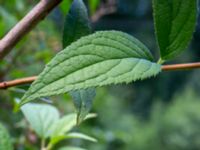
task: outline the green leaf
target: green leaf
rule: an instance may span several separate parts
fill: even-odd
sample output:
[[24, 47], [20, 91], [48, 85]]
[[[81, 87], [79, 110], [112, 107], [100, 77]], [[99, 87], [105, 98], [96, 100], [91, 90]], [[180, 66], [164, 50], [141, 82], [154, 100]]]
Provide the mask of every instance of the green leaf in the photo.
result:
[[85, 150], [87, 149], [83, 149], [78, 147], [64, 147], [59, 149], [60, 150]]
[[89, 0], [89, 5], [91, 13], [91, 15], [93, 15], [97, 9], [100, 3], [100, 0]]
[[[82, 0], [74, 0], [71, 7], [69, 12], [67, 16], [66, 17], [63, 34], [63, 47], [65, 47], [69, 45], [73, 42], [77, 40], [83, 36], [87, 35], [91, 33], [91, 27], [89, 22], [89, 18], [87, 13], [87, 9]], [[89, 112], [92, 106], [92, 100], [94, 99], [95, 95], [95, 89], [93, 88], [91, 88], [86, 90], [82, 90], [74, 91], [70, 92], [71, 97], [72, 96], [75, 107], [77, 110], [77, 124], [80, 124]]]
[[50, 143], [50, 145], [54, 146], [61, 141], [67, 139], [81, 139], [93, 142], [97, 142], [98, 141], [94, 138], [84, 134], [80, 133], [69, 133], [66, 135], [61, 135], [51, 138]]
[[91, 33], [91, 28], [87, 11], [87, 9], [82, 0], [74, 0], [72, 4], [69, 12], [67, 16], [66, 17], [64, 26], [63, 37], [63, 47], [65, 47], [67, 46], [81, 37], [87, 35]]
[[195, 28], [197, 17], [197, 0], [153, 0], [154, 18], [155, 25], [157, 38], [160, 49], [161, 57], [164, 60], [170, 59], [174, 57], [184, 50], [188, 45], [192, 37]]
[[42, 138], [48, 138], [52, 133], [52, 128], [54, 124], [58, 122], [59, 118], [59, 114], [58, 110], [54, 107], [50, 105], [46, 104], [34, 104], [30, 103], [25, 105], [21, 108], [23, 113], [30, 124], [31, 126], [38, 135]]
[[[74, 112], [73, 114], [70, 114], [63, 117], [53, 124], [52, 128], [51, 129], [52, 131], [51, 138], [58, 137], [64, 135], [71, 130], [76, 126], [76, 120], [77, 116]], [[87, 115], [84, 119], [85, 120], [90, 119], [96, 117], [96, 114], [93, 114], [91, 113]]]
[[[50, 142], [51, 145], [55, 145], [56, 144], [62, 140], [63, 140], [67, 138], [70, 138], [66, 136], [66, 132], [67, 133], [71, 130], [76, 126], [76, 120], [77, 116], [74, 112], [74, 114], [70, 114], [65, 116], [55, 123], [51, 129], [52, 131]], [[89, 114], [83, 119], [85, 120], [96, 117], [96, 115], [94, 114]]]
[[13, 148], [10, 136], [8, 132], [4, 126], [0, 123], [0, 150], [13, 150]]
[[87, 140], [92, 142], [96, 142], [98, 141], [94, 138], [84, 134], [80, 133], [70, 133], [66, 135], [66, 138], [71, 138], [69, 139], [74, 138], [78, 139], [76, 138], [81, 139]]
[[76, 119], [77, 115], [74, 113], [75, 114], [70, 114], [63, 117], [54, 124], [52, 128], [52, 133], [51, 137], [56, 137], [64, 135], [68, 132], [74, 127], [76, 126]]
[[77, 124], [80, 124], [84, 119], [87, 115], [91, 109], [92, 108], [92, 104], [93, 100], [96, 95], [95, 89], [94, 88], [90, 88], [85, 90], [71, 91], [70, 94], [72, 96], [75, 107], [77, 110]]
[[77, 41], [73, 43], [61, 52], [50, 62], [25, 94], [21, 100], [20, 105], [22, 105], [37, 98], [65, 93], [70, 91], [90, 88], [93, 87], [98, 87], [112, 84], [129, 83], [133, 81], [140, 80], [153, 76], [157, 75], [161, 70], [161, 65], [152, 62], [152, 56], [148, 49], [139, 41], [133, 37], [125, 33], [117, 31], [101, 31], [91, 35], [84, 37]]
[[69, 11], [71, 3], [72, 3], [72, 0], [64, 0], [66, 1], [62, 1], [59, 6], [60, 9], [63, 14], [65, 14]]

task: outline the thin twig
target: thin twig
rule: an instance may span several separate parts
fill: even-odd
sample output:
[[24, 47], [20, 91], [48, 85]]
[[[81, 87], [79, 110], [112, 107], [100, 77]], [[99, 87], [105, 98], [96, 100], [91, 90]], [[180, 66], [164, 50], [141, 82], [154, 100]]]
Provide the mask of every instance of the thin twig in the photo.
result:
[[[200, 69], [200, 62], [198, 62], [194, 63], [180, 64], [164, 65], [162, 67], [162, 71], [170, 71], [183, 70], [196, 69]], [[15, 86], [25, 84], [29, 84], [33, 82], [35, 79], [36, 81], [37, 76], [32, 76], [34, 77], [30, 77], [18, 79], [10, 81], [5, 81], [0, 83], [0, 89], [4, 89]]]
[[184, 70], [195, 69], [200, 68], [200, 62], [195, 62], [197, 63], [191, 63], [183, 64], [179, 64], [165, 65], [162, 66], [162, 70], [165, 71], [169, 71]]
[[28, 84], [29, 82], [29, 84], [33, 82], [37, 77], [38, 76], [31, 76], [33, 77], [28, 77], [14, 80], [1, 82], [0, 85], [0, 89], [4, 89], [15, 86], [19, 85]]
[[26, 16], [9, 31], [0, 41], [0, 59], [4, 58], [12, 49], [23, 37], [37, 25], [40, 21], [44, 19], [49, 12], [59, 4], [62, 0], [40, 0], [40, 1]]

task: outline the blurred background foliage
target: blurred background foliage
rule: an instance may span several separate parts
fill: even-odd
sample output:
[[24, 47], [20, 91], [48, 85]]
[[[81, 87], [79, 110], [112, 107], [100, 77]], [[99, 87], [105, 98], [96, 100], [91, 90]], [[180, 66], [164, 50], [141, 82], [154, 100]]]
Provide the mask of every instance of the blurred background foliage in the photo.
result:
[[[92, 111], [98, 114], [97, 118], [82, 124], [80, 128], [76, 129], [89, 134], [98, 139], [99, 143], [92, 143], [75, 140], [60, 143], [63, 144], [70, 144], [87, 148], [90, 150], [145, 150], [149, 149], [160, 150], [200, 150], [200, 95], [199, 91], [200, 87], [200, 70], [193, 71], [186, 71], [164, 72], [155, 78], [126, 85], [111, 86], [97, 89], [97, 94]], [[70, 6], [71, 0], [64, 0], [56, 9], [18, 44], [7, 58], [0, 61], [0, 81], [35, 75], [39, 74], [43, 70], [44, 66], [55, 54], [61, 50], [62, 25], [66, 14]], [[91, 20], [94, 31], [115, 29], [123, 31], [133, 35], [145, 43], [151, 50], [157, 60], [158, 56], [158, 47], [155, 39], [151, 4], [151, 0], [84, 0], [88, 7]], [[22, 95], [29, 85], [25, 85], [8, 89], [0, 92], [0, 122], [6, 126], [11, 135], [16, 150], [33, 150], [38, 149], [38, 139], [33, 131], [30, 129], [21, 113], [15, 114], [13, 111], [14, 99]], [[0, 39], [40, 0], [0, 0]], [[176, 63], [200, 61], [200, 25], [198, 25], [191, 45], [180, 57], [168, 63]], [[61, 96], [51, 97], [54, 105], [64, 114], [74, 112], [73, 105], [70, 96], [66, 94]]]

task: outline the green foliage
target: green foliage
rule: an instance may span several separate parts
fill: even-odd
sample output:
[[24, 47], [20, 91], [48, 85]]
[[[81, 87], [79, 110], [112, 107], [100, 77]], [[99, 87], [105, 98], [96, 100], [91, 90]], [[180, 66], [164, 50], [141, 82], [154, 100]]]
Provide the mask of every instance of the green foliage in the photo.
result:
[[31, 104], [27, 104], [20, 108], [28, 121], [32, 127], [39, 137], [44, 138], [48, 138], [51, 134], [52, 130], [52, 126], [59, 120], [59, 114], [58, 110], [54, 107], [50, 105], [44, 104], [33, 104], [29, 103]]
[[8, 132], [4, 126], [0, 123], [0, 150], [13, 150], [13, 148], [10, 136]]
[[0, 32], [0, 37], [1, 37], [12, 27], [16, 24], [17, 20], [17, 18], [13, 15], [11, 14], [6, 10], [0, 6], [0, 25], [1, 29]]
[[70, 133], [65, 137], [68, 138], [75, 138], [78, 139], [76, 138], [87, 140], [93, 142], [97, 142], [97, 140], [91, 137], [81, 133], [77, 133], [73, 132], [74, 133]]
[[[58, 110], [54, 107], [50, 105], [46, 104], [36, 104], [30, 103], [25, 105], [21, 108], [23, 113], [33, 129], [42, 140], [46, 140], [46, 139], [50, 138], [50, 140], [47, 146], [48, 149], [52, 149], [57, 143], [65, 139], [69, 139], [76, 138], [82, 139], [94, 142], [96, 142], [96, 139], [81, 133], [76, 133], [70, 132], [76, 125], [76, 121], [77, 115], [75, 114], [70, 114], [63, 117], [59, 119], [59, 114]], [[84, 118], [85, 120], [91, 118], [95, 117], [95, 115], [93, 114], [89, 114]]]
[[163, 117], [161, 126], [162, 140], [166, 148], [166, 150], [185, 150], [192, 149], [196, 150], [199, 149], [200, 145], [200, 133], [199, 129], [200, 123], [200, 108], [199, 110], [200, 103], [198, 95], [191, 89], [186, 89], [181, 95], [177, 95], [174, 97], [174, 101], [166, 111]]
[[91, 14], [94, 14], [98, 7], [100, 3], [100, 0], [89, 0], [89, 6]]
[[74, 0], [69, 11], [69, 12], [66, 17], [64, 25], [63, 38], [63, 46], [64, 48], [81, 37], [87, 35], [91, 33], [91, 29], [88, 16], [87, 9], [82, 0]]
[[28, 102], [40, 97], [55, 95], [60, 94], [74, 90], [78, 90], [86, 88], [101, 86], [112, 84], [127, 83], [141, 79], [144, 79], [149, 77], [154, 76], [160, 72], [162, 68], [158, 64], [151, 62], [152, 58], [151, 54], [145, 46], [139, 41], [133, 37], [125, 33], [117, 31], [102, 31], [82, 38], [75, 42], [58, 54], [56, 56], [46, 67], [21, 100], [20, 105]]
[[[128, 105], [123, 102], [127, 99], [122, 99], [115, 95], [109, 95], [107, 90], [96, 91], [98, 92], [96, 102], [94, 108], [101, 117], [98, 124], [101, 124], [98, 129], [94, 131], [99, 140], [99, 141], [96, 145], [92, 145], [88, 148], [97, 150], [106, 149], [109, 144], [111, 149], [124, 150], [130, 150], [134, 149], [139, 150], [145, 150], [149, 149], [158, 150], [187, 150], [191, 149], [194, 150], [198, 150], [200, 146], [199, 144], [200, 134], [199, 128], [200, 124], [200, 112], [199, 105], [200, 107], [199, 93], [195, 93], [192, 89], [188, 88], [186, 90], [180, 91], [172, 98], [172, 102], [168, 104], [160, 102], [161, 100], [157, 101], [153, 106], [151, 112], [148, 113], [149, 115], [148, 119], [143, 119], [141, 120], [140, 116], [132, 114], [132, 112], [129, 112]], [[115, 148], [115, 142], [120, 143]], [[104, 99], [104, 102], [99, 100]], [[120, 119], [118, 118], [120, 113]], [[111, 109], [114, 107], [116, 109]]]
[[[158, 82], [151, 80], [127, 86], [128, 85], [109, 86], [109, 88], [93, 88], [105, 85], [127, 83], [145, 77], [149, 77], [160, 71], [160, 65], [153, 63], [152, 57], [145, 46], [126, 34], [117, 32], [112, 35], [113, 31], [99, 32], [82, 39], [78, 39], [91, 33], [91, 28], [86, 8], [81, 0], [69, 0], [65, 0], [24, 39], [18, 44], [7, 58], [0, 62], [0, 80], [18, 78], [35, 75], [42, 71], [43, 67], [63, 47], [68, 47], [51, 61], [41, 76], [28, 93], [24, 100], [38, 98], [62, 93], [66, 94], [56, 97], [52, 97], [52, 101], [63, 114], [67, 114], [73, 111], [73, 105], [70, 100], [72, 95], [78, 115], [74, 113], [60, 117], [57, 109], [50, 105], [41, 105], [40, 109], [33, 110], [35, 106], [24, 105], [22, 109], [26, 106], [25, 115], [36, 134], [30, 130], [20, 113], [16, 114], [12, 113], [13, 99], [22, 95], [21, 91], [25, 91], [29, 85], [19, 86], [20, 90], [12, 89], [2, 90], [0, 96], [1, 103], [0, 114], [0, 119], [12, 132], [12, 142], [15, 150], [38, 150], [41, 142], [39, 137], [43, 138], [44, 149], [73, 150], [84, 150], [78, 146], [93, 150], [145, 150], [149, 149], [158, 150], [199, 150], [200, 145], [199, 118], [199, 95], [195, 94], [190, 90], [180, 91], [186, 81], [194, 84], [199, 89], [199, 72], [179, 72], [170, 74], [166, 73], [158, 77]], [[173, 58], [186, 48], [194, 30], [197, 10], [196, 1], [192, 0], [154, 0], [154, 13], [157, 38], [161, 53], [161, 61]], [[107, 7], [114, 7], [111, 1], [85, 0], [92, 16], [101, 2], [102, 11], [98, 11], [96, 15], [106, 14], [97, 22], [93, 23], [94, 30], [119, 29], [133, 34], [141, 39], [152, 49], [156, 49], [152, 32], [152, 25], [147, 18], [151, 9], [150, 1], [140, 0], [117, 0], [116, 13], [107, 16]], [[4, 35], [36, 4], [35, 0], [28, 1], [24, 0], [0, 0], [0, 37]], [[76, 124], [95, 115], [86, 115], [91, 108], [95, 90], [97, 90], [97, 97], [93, 111], [98, 112], [100, 119], [82, 125], [77, 129]], [[193, 61], [196, 57], [196, 51], [188, 51], [181, 59]], [[193, 47], [196, 50], [199, 46], [199, 32], [197, 29]], [[60, 32], [61, 24], [64, 20], [64, 15], [69, 11], [65, 21], [63, 40]], [[95, 142], [95, 139], [82, 133], [98, 137], [98, 143], [84, 143], [83, 139]], [[7, 144], [1, 144], [8, 139], [4, 136], [0, 140], [0, 149]], [[166, 102], [157, 105], [153, 104], [156, 98]], [[156, 71], [148, 70], [150, 63]], [[170, 98], [178, 89], [177, 96]], [[139, 61], [138, 67], [133, 65]], [[127, 75], [120, 76], [127, 71]], [[41, 91], [47, 94], [42, 96]], [[116, 64], [119, 58], [119, 65]], [[131, 68], [135, 72], [130, 72]], [[72, 145], [77, 147], [68, 147]], [[106, 90], [101, 93], [102, 89]]]
[[65, 135], [65, 133], [69, 132], [74, 126], [75, 128], [76, 122], [76, 114], [72, 114], [65, 116], [60, 119], [60, 120], [55, 123], [52, 129], [52, 131], [53, 131], [51, 136], [52, 138], [61, 136]]
[[[91, 27], [89, 22], [89, 18], [87, 13], [87, 9], [82, 0], [74, 0], [71, 7], [69, 12], [66, 17], [64, 26], [63, 37], [63, 48], [64, 48], [69, 45], [73, 42], [77, 40], [83, 36], [87, 35], [91, 33]], [[75, 107], [77, 110], [77, 124], [81, 124], [79, 123], [86, 117], [90, 110], [92, 106], [92, 102], [95, 96], [95, 89], [93, 88], [91, 88], [86, 90], [82, 90], [74, 91], [70, 92], [71, 97], [72, 96]]]
[[80, 124], [82, 122], [89, 112], [91, 110], [92, 106], [93, 99], [95, 98], [96, 93], [94, 88], [89, 88], [89, 89], [74, 91], [70, 92], [70, 93], [72, 96], [74, 104], [77, 110], [77, 124]]
[[64, 14], [65, 14], [69, 11], [71, 3], [72, 3], [72, 0], [66, 0], [62, 1], [60, 5], [59, 4], [61, 12]]
[[188, 46], [188, 44], [192, 37], [195, 28], [197, 17], [197, 0], [153, 0], [154, 18], [156, 31], [158, 42], [160, 48], [161, 58], [164, 60], [172, 58], [176, 56]]
[[74, 147], [64, 147], [62, 148], [58, 149], [60, 150], [85, 150], [85, 149]]

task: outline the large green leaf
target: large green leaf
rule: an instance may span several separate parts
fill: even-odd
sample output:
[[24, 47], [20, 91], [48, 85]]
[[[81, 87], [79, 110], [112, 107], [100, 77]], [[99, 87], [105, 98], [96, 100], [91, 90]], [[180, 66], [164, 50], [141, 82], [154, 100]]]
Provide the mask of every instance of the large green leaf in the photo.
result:
[[192, 37], [195, 28], [197, 16], [197, 0], [153, 0], [154, 18], [155, 25], [158, 42], [160, 48], [161, 58], [164, 60], [172, 58], [178, 54], [185, 49], [188, 45]]
[[90, 88], [88, 89], [75, 91], [71, 91], [70, 93], [73, 99], [74, 104], [77, 110], [77, 124], [80, 124], [82, 122], [89, 112], [91, 110], [92, 106], [93, 99], [95, 98], [96, 93], [94, 88]]
[[[87, 13], [87, 9], [82, 0], [74, 0], [70, 9], [69, 13], [67, 14], [64, 26], [63, 37], [63, 46], [64, 48], [69, 45], [73, 42], [77, 40], [83, 36], [87, 35], [91, 33], [91, 27], [89, 22], [89, 18]], [[95, 96], [95, 89], [93, 88], [89, 88], [91, 89], [83, 90], [78, 90], [70, 92], [71, 97], [72, 96], [75, 107], [77, 111], [77, 124], [79, 124], [86, 116], [89, 112], [92, 106], [92, 102]]]
[[8, 132], [4, 126], [0, 123], [0, 150], [13, 150], [13, 148], [9, 133]]
[[139, 41], [133, 37], [125, 33], [117, 31], [101, 31], [91, 35], [84, 37], [77, 41], [73, 43], [61, 52], [48, 64], [44, 70], [39, 76], [37, 80], [31, 85], [30, 89], [26, 92], [21, 101], [20, 105], [24, 104], [37, 98], [42, 97], [60, 94], [71, 91], [113, 84], [128, 83], [133, 81], [140, 80], [153, 76], [157, 75], [161, 70], [161, 66], [158, 64], [152, 62], [152, 55], [144, 45]]
[[54, 107], [50, 105], [46, 104], [30, 104], [32, 103], [24, 105], [22, 108], [21, 107], [23, 113], [30, 124], [31, 126], [34, 130], [41, 138], [45, 138], [49, 137], [52, 133], [52, 128], [54, 124], [58, 122], [59, 118], [59, 114], [58, 110]]
[[91, 28], [87, 11], [87, 9], [84, 4], [82, 0], [74, 0], [72, 4], [69, 12], [66, 17], [64, 25], [63, 38], [63, 47], [65, 47], [67, 46], [81, 37], [87, 35], [91, 33]]

